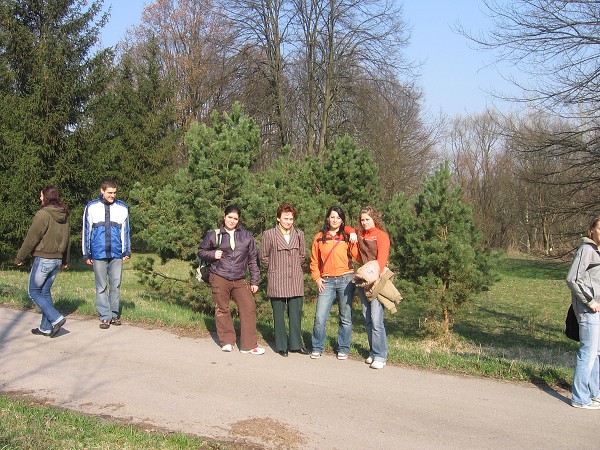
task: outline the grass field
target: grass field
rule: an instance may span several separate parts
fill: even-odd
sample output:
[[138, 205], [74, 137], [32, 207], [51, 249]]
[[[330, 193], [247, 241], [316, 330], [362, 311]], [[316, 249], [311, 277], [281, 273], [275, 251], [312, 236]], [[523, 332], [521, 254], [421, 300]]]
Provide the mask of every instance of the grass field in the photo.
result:
[[[573, 367], [578, 344], [563, 336], [564, 320], [570, 300], [570, 294], [564, 281], [569, 263], [511, 255], [501, 261], [499, 269], [500, 279], [489, 292], [480, 295], [454, 318], [451, 338], [423, 339], [420, 328], [425, 316], [425, 307], [415, 298], [407, 298], [399, 306], [397, 315], [385, 315], [390, 351], [388, 363], [513, 381], [525, 381], [557, 388], [569, 389], [572, 379]], [[130, 260], [125, 264], [122, 290], [124, 322], [167, 328], [173, 332], [200, 337], [214, 331], [214, 319], [194, 311], [177, 300], [161, 298], [146, 292], [138, 282]], [[55, 303], [62, 313], [95, 317], [93, 272], [81, 263], [60, 274], [53, 288]], [[59, 429], [68, 430], [77, 426], [70, 423], [87, 420], [76, 416], [28, 406], [15, 400], [0, 397], [0, 422], [17, 414], [24, 419], [23, 432], [34, 440], [30, 446], [14, 444], [19, 440], [0, 441], [0, 448], [54, 448], [43, 440], [35, 440], [35, 433], [27, 430], [60, 419]], [[34, 308], [26, 293], [28, 271], [5, 267], [0, 272], [0, 302], [14, 308]], [[363, 358], [368, 355], [368, 343], [358, 302], [355, 298], [352, 357]], [[259, 300], [259, 319], [257, 327], [261, 341], [272, 342], [273, 336], [269, 301]], [[305, 301], [303, 327], [303, 340], [309, 346], [315, 307], [314, 289], [309, 289]], [[91, 444], [86, 448], [144, 448], [143, 439], [137, 433], [142, 431], [123, 428], [118, 436], [131, 436], [130, 444]], [[185, 278], [190, 270], [189, 264], [179, 261], [172, 261], [159, 269], [169, 276]], [[334, 350], [337, 330], [337, 311], [334, 305], [328, 326], [327, 350]], [[164, 436], [164, 441], [147, 444], [153, 448], [177, 448], [170, 441], [174, 436]], [[190, 443], [195, 448], [224, 448], [221, 443]], [[88, 434], [94, 434], [97, 427], [112, 426], [92, 421], [87, 423]], [[198, 285], [198, 289], [210, 294], [206, 287]], [[149, 439], [160, 439], [154, 433]], [[188, 439], [184, 436], [175, 439]]]

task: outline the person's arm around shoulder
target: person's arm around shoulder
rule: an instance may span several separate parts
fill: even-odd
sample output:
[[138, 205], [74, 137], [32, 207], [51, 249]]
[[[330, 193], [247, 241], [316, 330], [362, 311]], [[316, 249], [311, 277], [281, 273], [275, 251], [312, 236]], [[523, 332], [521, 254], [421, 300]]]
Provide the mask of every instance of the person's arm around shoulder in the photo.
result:
[[344, 232], [348, 235], [350, 244], [351, 243], [357, 243], [358, 241], [358, 236], [356, 230], [352, 227], [351, 227], [347, 225], [344, 228]]

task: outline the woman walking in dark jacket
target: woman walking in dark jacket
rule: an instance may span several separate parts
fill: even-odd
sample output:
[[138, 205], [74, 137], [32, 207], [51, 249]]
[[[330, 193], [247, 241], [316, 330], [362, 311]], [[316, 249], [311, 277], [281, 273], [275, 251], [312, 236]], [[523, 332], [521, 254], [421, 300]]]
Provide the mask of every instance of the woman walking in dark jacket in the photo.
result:
[[[198, 252], [199, 258], [211, 262], [209, 280], [215, 305], [215, 317], [217, 332], [222, 351], [231, 352], [236, 344], [236, 335], [228, 302], [232, 299], [236, 302], [239, 312], [241, 333], [240, 338], [240, 352], [249, 354], [260, 355], [264, 353], [265, 349], [258, 346], [256, 328], [256, 305], [253, 295], [258, 289], [260, 275], [259, 271], [257, 251], [254, 238], [250, 232], [239, 225], [241, 213], [240, 208], [234, 204], [225, 208], [223, 224], [220, 228], [218, 235], [213, 229], [206, 235], [199, 247]], [[250, 286], [246, 282], [246, 276], [248, 269], [250, 273]]]
[[58, 191], [54, 186], [48, 185], [42, 189], [40, 196], [41, 208], [36, 214], [15, 260], [16, 265], [20, 267], [28, 255], [33, 255], [33, 262], [29, 278], [28, 295], [40, 309], [42, 313], [42, 317], [40, 326], [31, 330], [33, 334], [51, 337], [55, 336], [66, 321], [63, 315], [54, 307], [51, 294], [51, 288], [58, 272], [66, 268], [69, 260], [70, 252], [70, 227], [69, 222], [70, 210], [63, 204]]

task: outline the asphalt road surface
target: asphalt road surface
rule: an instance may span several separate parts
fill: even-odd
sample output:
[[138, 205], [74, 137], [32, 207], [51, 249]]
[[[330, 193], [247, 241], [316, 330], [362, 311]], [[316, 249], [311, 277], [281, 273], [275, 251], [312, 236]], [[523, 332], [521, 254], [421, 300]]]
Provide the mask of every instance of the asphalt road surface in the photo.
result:
[[108, 416], [149, 428], [164, 429], [224, 440], [240, 447], [306, 449], [547, 449], [600, 448], [600, 411], [579, 410], [569, 406], [568, 394], [542, 389], [531, 385], [464, 377], [391, 366], [378, 370], [371, 369], [361, 360], [338, 361], [330, 353], [317, 360], [295, 353], [284, 359], [269, 348], [263, 356], [222, 352], [214, 340], [179, 337], [165, 330], [141, 328], [127, 324], [100, 331], [97, 320], [69, 316], [65, 326], [55, 338], [32, 335], [29, 330], [39, 324], [39, 313], [0, 308], [0, 393], [24, 395], [51, 405], [98, 416]]

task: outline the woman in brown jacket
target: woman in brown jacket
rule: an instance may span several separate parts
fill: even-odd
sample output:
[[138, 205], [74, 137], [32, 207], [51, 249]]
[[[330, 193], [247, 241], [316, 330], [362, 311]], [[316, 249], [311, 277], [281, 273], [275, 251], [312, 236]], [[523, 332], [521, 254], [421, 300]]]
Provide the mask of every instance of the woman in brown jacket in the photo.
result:
[[[305, 258], [305, 240], [303, 231], [296, 229], [293, 224], [297, 212], [292, 205], [283, 202], [277, 210], [277, 226], [264, 232], [261, 248], [259, 252], [260, 260], [267, 269], [267, 294], [270, 298], [273, 310], [276, 352], [287, 358], [289, 351], [306, 355], [310, 353], [302, 344], [301, 331], [301, 325], [304, 289], [304, 282], [302, 268], [302, 264]], [[286, 331], [285, 317], [286, 308], [289, 321], [289, 338]]]
[[28, 255], [32, 255], [33, 261], [29, 278], [28, 295], [40, 309], [42, 313], [40, 326], [31, 330], [32, 334], [49, 337], [55, 337], [66, 321], [64, 317], [53, 305], [51, 289], [58, 272], [67, 268], [70, 255], [70, 226], [69, 222], [70, 210], [63, 202], [57, 189], [51, 185], [46, 185], [40, 193], [40, 200], [42, 208], [37, 212], [15, 259], [16, 266], [21, 267]]

